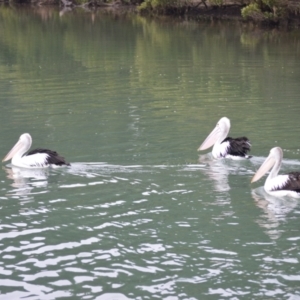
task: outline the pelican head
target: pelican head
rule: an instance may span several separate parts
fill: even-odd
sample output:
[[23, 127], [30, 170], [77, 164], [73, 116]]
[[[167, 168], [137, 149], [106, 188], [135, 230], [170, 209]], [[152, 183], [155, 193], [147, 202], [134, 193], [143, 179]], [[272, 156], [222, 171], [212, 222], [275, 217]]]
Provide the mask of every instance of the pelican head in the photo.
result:
[[213, 146], [216, 142], [221, 143], [226, 137], [230, 129], [230, 120], [226, 117], [222, 117], [218, 122], [215, 127], [198, 149], [198, 151], [201, 150], [205, 150]]
[[264, 162], [260, 167], [254, 176], [251, 181], [251, 183], [257, 181], [264, 175], [275, 165], [275, 166], [272, 170], [270, 175], [269, 176], [270, 178], [274, 178], [278, 174], [283, 156], [283, 152], [281, 148], [279, 147], [275, 147], [270, 150], [270, 151], [269, 155]]
[[16, 156], [22, 157], [23, 154], [27, 151], [28, 151], [31, 146], [32, 142], [32, 139], [29, 133], [25, 133], [21, 135], [18, 141], [14, 146], [7, 154], [2, 161], [4, 161], [3, 162], [11, 159]]

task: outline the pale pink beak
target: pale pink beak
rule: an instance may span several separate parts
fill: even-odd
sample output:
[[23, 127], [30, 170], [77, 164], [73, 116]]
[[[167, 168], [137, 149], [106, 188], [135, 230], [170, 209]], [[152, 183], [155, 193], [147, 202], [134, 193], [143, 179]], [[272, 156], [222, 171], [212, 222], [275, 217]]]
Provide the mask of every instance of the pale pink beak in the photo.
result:
[[15, 154], [19, 152], [23, 147], [24, 149], [24, 144], [19, 140], [14, 146], [7, 154], [3, 159], [2, 162], [9, 160], [14, 157]]
[[271, 169], [275, 163], [275, 160], [273, 156], [269, 156], [260, 167], [256, 173], [253, 177], [251, 181], [251, 183], [255, 182], [257, 181]]
[[198, 151], [203, 150], [205, 150], [213, 146], [216, 142], [219, 137], [220, 132], [220, 128], [219, 127], [215, 127], [212, 132], [208, 135], [204, 142], [202, 143], [198, 149]]

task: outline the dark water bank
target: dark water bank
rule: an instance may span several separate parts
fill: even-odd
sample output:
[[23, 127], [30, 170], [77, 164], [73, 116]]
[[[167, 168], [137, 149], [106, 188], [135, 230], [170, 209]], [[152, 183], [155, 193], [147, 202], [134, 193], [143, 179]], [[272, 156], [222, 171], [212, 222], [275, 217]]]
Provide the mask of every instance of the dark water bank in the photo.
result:
[[183, 8], [181, 13], [193, 19], [200, 20], [210, 19], [211, 20], [236, 20], [240, 21], [244, 23], [249, 23], [268, 27], [291, 28], [300, 28], [300, 12], [292, 10], [287, 10], [284, 17], [277, 16], [275, 15], [271, 16], [271, 12], [267, 13], [269, 17], [264, 17], [264, 14], [262, 12], [258, 13], [251, 13], [246, 17], [242, 17], [242, 12], [245, 7], [246, 6], [233, 4], [227, 4], [229, 5], [217, 6], [206, 6], [208, 7], [200, 6], [190, 6]]
[[245, 23], [250, 23], [262, 26], [288, 28], [300, 28], [300, 2], [293, 0], [282, 1], [270, 0], [248, 0], [243, 1], [231, 0], [203, 0], [179, 2], [175, 2], [175, 4], [153, 6], [152, 1], [158, 2], [163, 0], [146, 0], [140, 5], [139, 9], [142, 13], [144, 10], [147, 12], [151, 11], [156, 13], [183, 17], [195, 20], [230, 20], [239, 21]]
[[[98, 11], [120, 15], [131, 13], [155, 17], [169, 16], [180, 19], [198, 21], [233, 21], [256, 26], [263, 27], [286, 29], [296, 29], [300, 28], [300, 1], [289, 0], [285, 2], [285, 7], [270, 7], [264, 6], [260, 7], [252, 6], [251, 1], [249, 0], [246, 6], [245, 1], [238, 1], [241, 5], [236, 2], [223, 0], [221, 5], [213, 5], [211, 1], [206, 0], [194, 1], [176, 2], [160, 0], [115, 0], [108, 2], [100, 0], [41, 0], [33, 1], [24, 1], [14, 2], [2, 1], [2, 5], [13, 6], [11, 7], [28, 6], [33, 8], [54, 6], [59, 8], [62, 14], [73, 11], [75, 9], [82, 9], [88, 12], [93, 12]], [[155, 4], [151, 3], [155, 1]]]

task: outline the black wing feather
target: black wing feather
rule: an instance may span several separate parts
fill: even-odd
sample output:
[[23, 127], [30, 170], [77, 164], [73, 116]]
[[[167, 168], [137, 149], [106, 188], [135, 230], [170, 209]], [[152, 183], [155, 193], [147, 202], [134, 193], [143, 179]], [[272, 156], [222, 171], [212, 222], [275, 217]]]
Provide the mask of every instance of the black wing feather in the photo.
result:
[[38, 148], [28, 152], [26, 155], [28, 156], [33, 155], [39, 153], [45, 153], [48, 155], [47, 160], [47, 164], [52, 164], [61, 166], [63, 165], [67, 165], [69, 166], [71, 164], [66, 162], [64, 157], [60, 156], [56, 151], [54, 151], [47, 149]]
[[228, 150], [228, 154], [231, 155], [236, 156], [240, 156], [245, 157], [250, 150], [251, 148], [251, 144], [248, 138], [244, 137], [234, 138], [228, 137], [224, 139], [222, 143], [227, 141], [230, 143], [230, 147]]
[[289, 177], [289, 181], [282, 187], [275, 190], [289, 190], [294, 191], [298, 193], [300, 193], [300, 172], [292, 172], [288, 173]]

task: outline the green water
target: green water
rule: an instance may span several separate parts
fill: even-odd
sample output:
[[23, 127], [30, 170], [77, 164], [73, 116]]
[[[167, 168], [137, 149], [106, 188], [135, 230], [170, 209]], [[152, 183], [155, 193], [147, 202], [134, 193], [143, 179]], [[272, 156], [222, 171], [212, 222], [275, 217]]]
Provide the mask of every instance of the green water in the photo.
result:
[[[300, 105], [300, 33], [272, 31], [241, 27], [236, 24], [195, 23], [184, 21], [146, 19], [142, 17], [101, 12], [74, 11], [63, 14], [56, 9], [45, 7], [25, 9], [0, 6], [0, 123], [0, 152], [3, 158], [23, 132], [29, 132], [33, 138], [32, 148], [43, 147], [56, 150], [72, 164], [69, 168], [42, 170], [28, 170], [16, 168], [5, 162], [0, 173], [0, 299], [168, 299], [300, 299], [300, 269], [299, 264], [300, 244], [300, 202], [296, 199], [279, 199], [266, 195], [262, 189], [265, 177], [251, 186], [251, 178], [273, 146], [281, 146], [284, 150], [284, 160], [281, 172], [300, 169], [300, 144], [298, 124]], [[213, 161], [196, 150], [223, 115], [231, 119], [230, 135], [234, 137], [245, 135], [251, 140], [253, 160], [247, 161]]]

